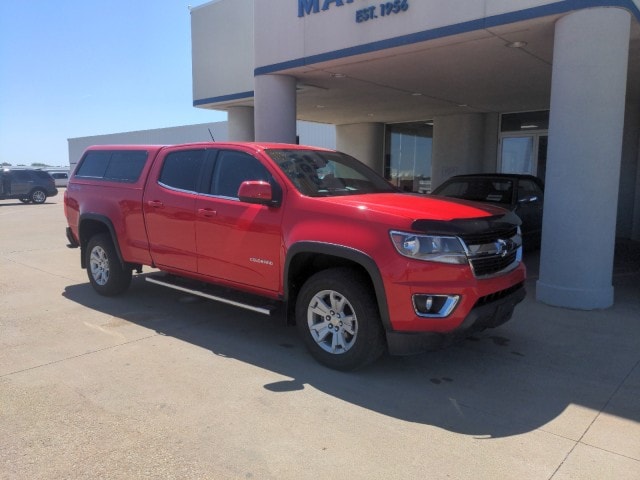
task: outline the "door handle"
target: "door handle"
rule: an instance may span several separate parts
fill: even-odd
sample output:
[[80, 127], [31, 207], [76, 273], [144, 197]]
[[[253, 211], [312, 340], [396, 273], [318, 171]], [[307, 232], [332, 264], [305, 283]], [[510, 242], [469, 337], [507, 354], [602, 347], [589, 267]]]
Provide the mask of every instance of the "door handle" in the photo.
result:
[[213, 217], [217, 215], [217, 212], [214, 210], [207, 208], [200, 208], [202, 209], [198, 209], [198, 215], [206, 217]]
[[154, 208], [160, 208], [164, 206], [163, 202], [159, 201], [153, 201], [153, 200], [147, 202], [147, 205]]

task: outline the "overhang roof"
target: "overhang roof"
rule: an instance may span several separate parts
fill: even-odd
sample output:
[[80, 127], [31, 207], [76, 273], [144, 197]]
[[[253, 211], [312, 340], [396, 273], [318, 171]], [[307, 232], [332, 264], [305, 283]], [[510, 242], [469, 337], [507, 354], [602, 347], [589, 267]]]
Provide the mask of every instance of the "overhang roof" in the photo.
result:
[[[300, 61], [302, 65], [270, 72], [295, 76], [298, 82], [297, 115], [300, 120], [337, 124], [372, 122], [395, 123], [430, 119], [435, 116], [479, 112], [509, 112], [543, 110], [549, 109], [555, 23], [561, 15], [550, 15], [394, 47], [313, 63]], [[636, 103], [640, 102], [640, 25], [636, 17], [632, 17], [628, 78], [627, 99]], [[224, 109], [231, 106], [253, 105], [253, 97], [200, 106], [205, 108]], [[508, 47], [514, 42], [526, 42], [522, 48]]]

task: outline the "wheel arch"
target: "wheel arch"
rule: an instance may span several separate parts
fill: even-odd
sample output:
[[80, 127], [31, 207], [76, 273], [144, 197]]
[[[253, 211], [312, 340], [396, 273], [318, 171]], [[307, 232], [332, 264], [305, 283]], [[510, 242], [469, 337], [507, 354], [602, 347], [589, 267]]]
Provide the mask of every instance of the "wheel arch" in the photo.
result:
[[302, 285], [310, 276], [319, 271], [336, 267], [351, 267], [358, 270], [369, 279], [373, 288], [383, 326], [386, 331], [391, 330], [391, 326], [386, 295], [382, 276], [376, 263], [370, 256], [358, 250], [349, 247], [321, 242], [303, 241], [294, 244], [288, 249], [284, 269], [284, 297], [289, 307], [289, 313], [295, 306], [295, 301]]
[[120, 249], [116, 232], [112, 222], [108, 217], [98, 214], [89, 213], [80, 215], [79, 224], [79, 240], [81, 251], [81, 267], [86, 269], [86, 256], [85, 254], [87, 245], [90, 239], [97, 234], [106, 233], [110, 236], [120, 263], [123, 267], [127, 265], [123, 258]]

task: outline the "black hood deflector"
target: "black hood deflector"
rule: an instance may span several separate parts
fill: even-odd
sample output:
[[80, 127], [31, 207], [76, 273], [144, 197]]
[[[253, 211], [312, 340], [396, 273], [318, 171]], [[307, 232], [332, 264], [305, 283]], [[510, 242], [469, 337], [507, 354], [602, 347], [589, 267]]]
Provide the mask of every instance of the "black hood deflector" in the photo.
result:
[[502, 215], [479, 218], [463, 219], [455, 219], [447, 221], [420, 219], [413, 222], [412, 227], [414, 231], [437, 235], [463, 236], [468, 235], [480, 235], [498, 231], [504, 231], [513, 229], [522, 223], [519, 217], [512, 212], [508, 212]]

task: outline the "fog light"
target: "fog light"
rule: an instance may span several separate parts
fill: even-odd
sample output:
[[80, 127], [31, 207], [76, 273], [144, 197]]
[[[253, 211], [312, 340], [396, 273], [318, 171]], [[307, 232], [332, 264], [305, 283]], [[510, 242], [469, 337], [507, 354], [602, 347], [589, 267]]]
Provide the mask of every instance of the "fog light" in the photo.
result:
[[433, 303], [433, 297], [431, 296], [427, 296], [429, 297], [426, 297], [425, 305], [425, 309], [426, 313], [428, 313], [432, 311]]
[[450, 315], [455, 308], [460, 298], [459, 295], [441, 295], [419, 294], [413, 296], [413, 303], [415, 312], [419, 316], [429, 318], [444, 318]]

